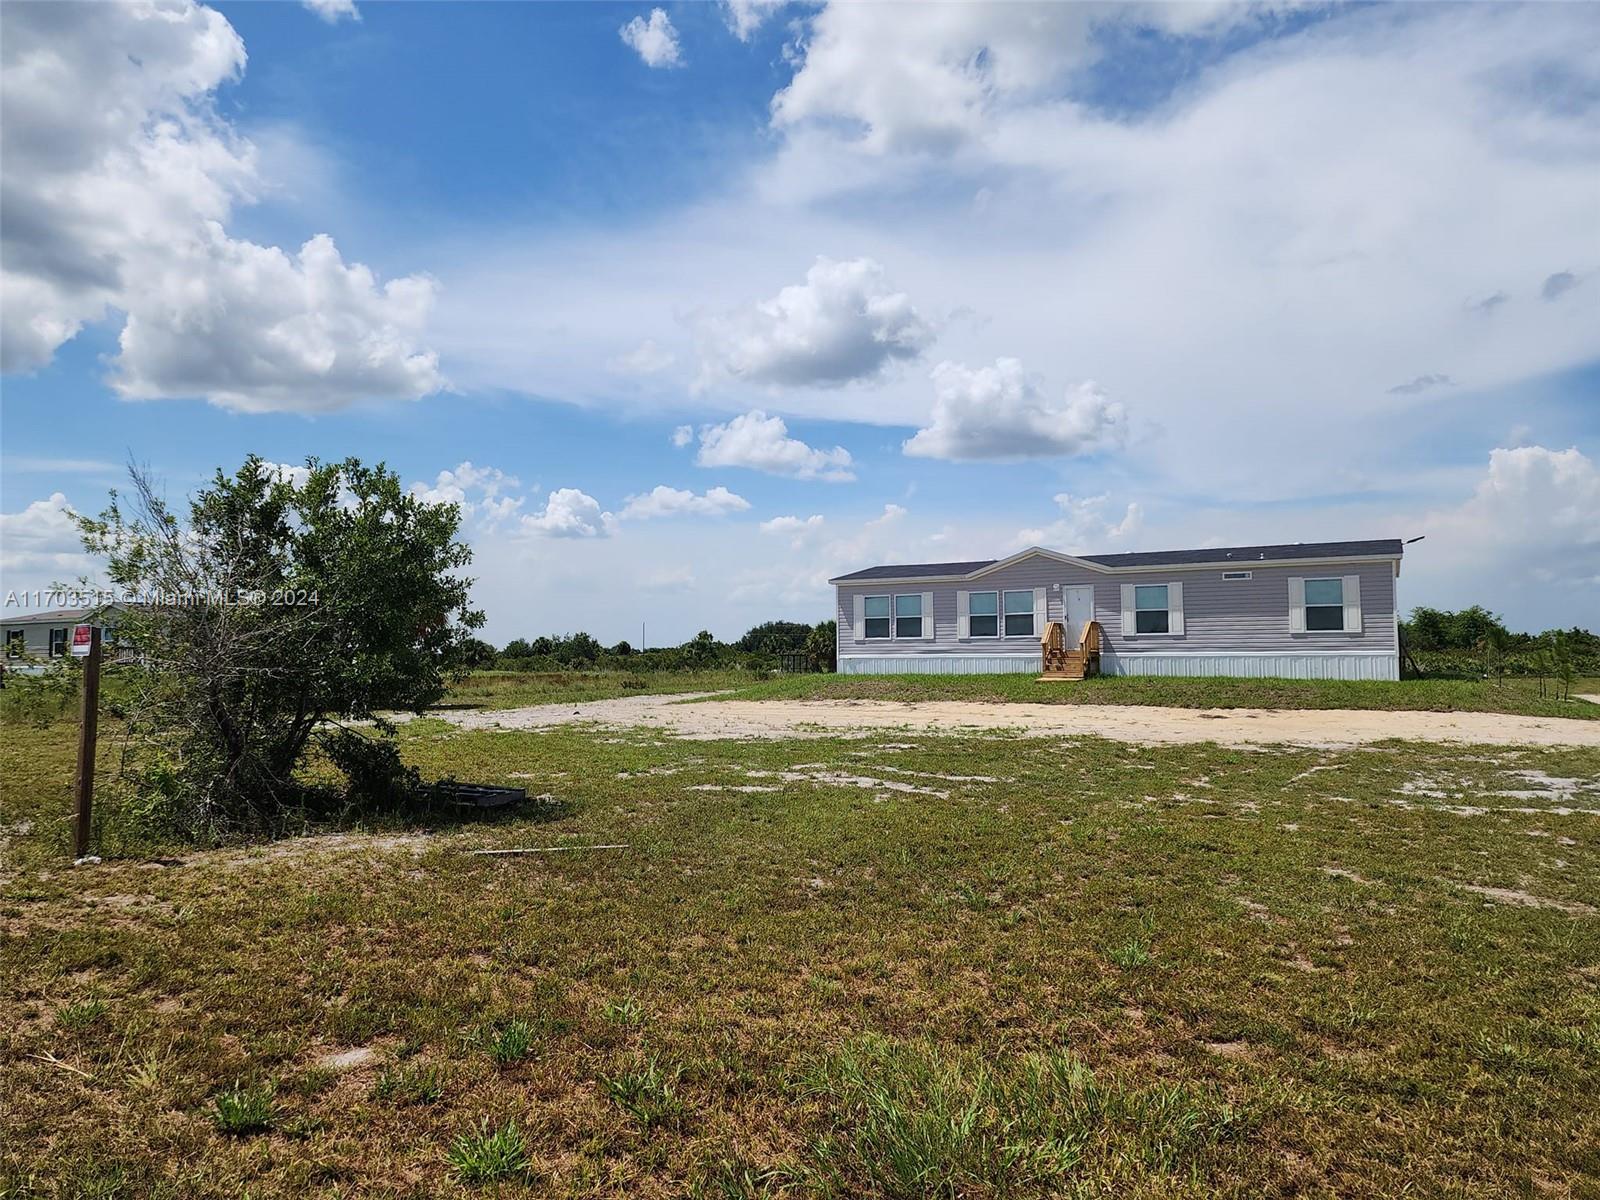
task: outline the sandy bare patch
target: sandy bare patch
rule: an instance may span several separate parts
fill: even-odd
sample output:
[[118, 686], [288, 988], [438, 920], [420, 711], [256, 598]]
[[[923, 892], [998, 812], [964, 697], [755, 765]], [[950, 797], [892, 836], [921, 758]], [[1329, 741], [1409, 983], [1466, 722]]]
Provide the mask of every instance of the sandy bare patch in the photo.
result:
[[370, 1047], [358, 1047], [348, 1050], [326, 1054], [316, 1059], [316, 1065], [321, 1068], [342, 1072], [353, 1070], [372, 1065], [378, 1060], [378, 1052]]
[[278, 865], [285, 861], [319, 856], [378, 855], [405, 853], [421, 855], [429, 842], [429, 834], [383, 835], [356, 833], [340, 833], [283, 839], [245, 848], [198, 852], [187, 856], [182, 865], [218, 866], [227, 869], [248, 868], [260, 865]]
[[1213, 742], [1225, 745], [1290, 744], [1331, 748], [1350, 747], [1394, 738], [1477, 744], [1600, 746], [1600, 722], [1481, 713], [1336, 710], [1202, 710], [1147, 706], [1066, 705], [940, 701], [911, 703], [860, 700], [730, 701], [688, 704], [679, 700], [705, 698], [707, 692], [682, 695], [631, 696], [579, 704], [554, 704], [496, 711], [453, 711], [430, 714], [466, 729], [538, 729], [589, 721], [606, 727], [653, 729], [696, 740], [819, 737], [866, 737], [885, 729], [930, 731], [1007, 730], [1046, 735], [1091, 735], [1140, 744], [1178, 744]]
[[1599, 910], [1590, 905], [1577, 902], [1561, 901], [1549, 898], [1536, 896], [1522, 890], [1456, 883], [1455, 886], [1498, 903], [1527, 907], [1552, 908], [1573, 915], [1595, 915]]
[[1352, 870], [1334, 866], [1324, 866], [1320, 869], [1326, 874], [1332, 877], [1343, 879], [1362, 885], [1374, 885], [1373, 881]]

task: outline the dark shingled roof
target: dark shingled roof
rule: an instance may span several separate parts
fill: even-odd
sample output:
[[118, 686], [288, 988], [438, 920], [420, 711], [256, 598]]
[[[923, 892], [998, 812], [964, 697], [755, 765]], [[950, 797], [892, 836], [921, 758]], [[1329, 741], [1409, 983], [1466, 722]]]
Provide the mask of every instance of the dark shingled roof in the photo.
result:
[[1079, 556], [1108, 567], [1122, 567], [1207, 563], [1262, 562], [1316, 558], [1388, 557], [1402, 554], [1402, 543], [1398, 538], [1360, 541], [1305, 543]]
[[[1377, 540], [1286, 544], [1110, 554], [1090, 554], [1073, 556], [1111, 568], [1171, 565], [1249, 563], [1328, 558], [1390, 557], [1403, 554], [1403, 544], [1398, 538]], [[841, 583], [903, 578], [963, 578], [1000, 560], [992, 559], [962, 562], [880, 565], [837, 577], [833, 582]]]
[[961, 577], [991, 565], [998, 560], [990, 559], [964, 562], [909, 564], [900, 564], [876, 566], [838, 577], [838, 581], [864, 581], [883, 578]]

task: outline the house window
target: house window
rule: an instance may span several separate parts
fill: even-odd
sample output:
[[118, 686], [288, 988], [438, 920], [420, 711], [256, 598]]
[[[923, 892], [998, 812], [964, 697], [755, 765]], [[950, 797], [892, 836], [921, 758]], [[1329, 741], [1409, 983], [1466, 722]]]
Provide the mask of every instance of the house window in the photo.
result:
[[1231, 571], [1222, 573], [1222, 579], [1225, 581], [1235, 581], [1250, 580], [1253, 576], [1252, 571]]
[[1135, 632], [1139, 634], [1167, 634], [1170, 630], [1169, 589], [1167, 585], [1139, 585], [1134, 588]]
[[1343, 582], [1341, 578], [1323, 579], [1306, 579], [1304, 585], [1305, 607], [1305, 626], [1308, 631], [1344, 631], [1344, 607]]
[[25, 656], [25, 631], [21, 629], [6, 630], [5, 639], [5, 654], [8, 659], [19, 659]]
[[1003, 592], [1004, 616], [1004, 631], [1006, 636], [1031, 636], [1035, 635], [1034, 610], [1034, 593], [1031, 589]]
[[887, 595], [880, 596], [868, 596], [864, 598], [864, 638], [869, 639], [889, 639], [891, 635], [891, 597]]
[[903, 594], [894, 596], [895, 638], [921, 638], [923, 634], [923, 607], [921, 594]]
[[51, 628], [48, 635], [48, 653], [51, 658], [64, 656], [66, 652], [68, 630], [64, 628]]
[[969, 593], [969, 637], [995, 637], [999, 635], [998, 591]]

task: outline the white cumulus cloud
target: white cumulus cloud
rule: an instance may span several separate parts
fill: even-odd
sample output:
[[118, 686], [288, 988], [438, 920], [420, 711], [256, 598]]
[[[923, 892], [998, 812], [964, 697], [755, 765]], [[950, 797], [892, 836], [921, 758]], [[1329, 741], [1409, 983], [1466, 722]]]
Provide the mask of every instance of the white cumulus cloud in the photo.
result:
[[806, 518], [790, 515], [779, 516], [760, 523], [759, 527], [761, 532], [769, 534], [798, 534], [819, 529], [823, 526], [825, 519], [822, 514], [814, 514]]
[[368, 397], [421, 397], [443, 387], [436, 354], [417, 348], [433, 301], [434, 283], [416, 275], [379, 285], [366, 266], [345, 263], [328, 235], [313, 237], [296, 254], [218, 235], [163, 263], [163, 274], [142, 276], [134, 289], [138, 302], [128, 313], [112, 385], [124, 397], [141, 399], [199, 395], [222, 407], [243, 411], [330, 411]]
[[425, 503], [453, 503], [460, 507], [464, 517], [474, 520], [481, 527], [491, 526], [514, 517], [525, 503], [523, 497], [504, 494], [520, 487], [520, 480], [495, 467], [479, 467], [465, 460], [455, 468], [440, 471], [432, 484], [420, 482], [411, 484], [410, 493]]
[[658, 7], [650, 12], [648, 18], [636, 16], [618, 30], [622, 41], [636, 52], [644, 63], [651, 68], [668, 68], [683, 65], [677, 32], [666, 12]]
[[950, 152], [986, 136], [1002, 115], [1052, 101], [1063, 82], [1098, 55], [1095, 27], [1117, 23], [1179, 34], [1213, 30], [1272, 6], [1239, 2], [1105, 5], [1019, 2], [999, 4], [953, 3], [914, 8], [891, 4], [829, 3], [816, 15], [799, 53], [799, 67], [790, 83], [772, 99], [773, 123], [783, 129], [822, 123], [870, 151]]
[[1576, 447], [1559, 450], [1533, 445], [1491, 450], [1487, 470], [1470, 499], [1460, 507], [1434, 513], [1427, 522], [1429, 541], [1446, 543], [1418, 549], [1418, 556], [1436, 553], [1451, 557], [1493, 556], [1503, 568], [1530, 573], [1546, 579], [1584, 580], [1600, 589], [1600, 466]]
[[630, 519], [647, 519], [682, 516], [720, 516], [750, 509], [749, 501], [722, 486], [716, 486], [699, 495], [691, 491], [659, 485], [647, 493], [628, 497], [619, 517]]
[[674, 447], [682, 448], [691, 444], [694, 439], [694, 431], [691, 425], [680, 425], [675, 428], [670, 438], [671, 443]]
[[904, 292], [892, 289], [880, 264], [866, 257], [841, 262], [819, 257], [808, 271], [804, 283], [785, 287], [775, 296], [728, 316], [702, 320], [699, 330], [702, 387], [724, 377], [780, 386], [836, 386], [877, 377], [893, 362], [917, 358], [932, 340], [935, 333]]
[[1057, 398], [1046, 393], [1037, 379], [1027, 373], [1018, 359], [1001, 358], [991, 367], [972, 368], [946, 361], [932, 372], [935, 396], [931, 422], [903, 444], [906, 455], [953, 460], [1006, 460], [1083, 455], [1119, 447], [1127, 440], [1126, 416], [1120, 403], [1109, 400], [1093, 382], [1080, 383]]
[[553, 538], [593, 538], [610, 536], [615, 532], [616, 519], [610, 512], [604, 511], [593, 497], [576, 488], [561, 488], [550, 492], [545, 508], [540, 513], [524, 515], [519, 522], [520, 531], [528, 535]]
[[330, 24], [334, 24], [343, 19], [360, 20], [360, 14], [354, 0], [302, 0], [302, 6]]
[[1069, 493], [1059, 493], [1053, 499], [1059, 510], [1058, 518], [1047, 526], [1022, 530], [1015, 536], [1014, 545], [1019, 549], [1034, 545], [1074, 554], [1133, 549], [1143, 526], [1143, 511], [1138, 503], [1129, 503], [1118, 518], [1107, 516], [1108, 494], [1077, 498]]
[[789, 436], [785, 421], [760, 410], [753, 410], [725, 423], [702, 428], [696, 462], [702, 467], [742, 467], [771, 474], [802, 479], [820, 479], [831, 482], [846, 482], [854, 479], [852, 457], [846, 449], [837, 446], [829, 450], [818, 449]]
[[34, 588], [57, 582], [71, 582], [91, 568], [93, 562], [82, 550], [73, 510], [62, 493], [56, 492], [47, 498], [32, 502], [17, 513], [0, 513], [0, 569], [9, 575], [5, 587]]
[[724, 15], [728, 27], [740, 41], [748, 41], [766, 20], [771, 15], [784, 5], [788, 0], [723, 0]]
[[0, 138], [4, 144], [4, 227], [0, 231], [0, 327], [5, 371], [37, 369], [86, 324], [123, 314], [120, 352], [112, 361], [112, 384], [128, 398], [201, 397], [234, 409], [324, 411], [363, 398], [416, 398], [444, 387], [435, 356], [422, 343], [435, 285], [420, 275], [379, 283], [367, 268], [343, 261], [329, 236], [313, 236], [296, 255], [229, 236], [225, 226], [235, 206], [250, 202], [263, 187], [256, 148], [215, 111], [214, 93], [244, 71], [245, 46], [225, 17], [190, 0], [132, 0], [91, 9], [75, 5], [6, 5], [0, 12]]

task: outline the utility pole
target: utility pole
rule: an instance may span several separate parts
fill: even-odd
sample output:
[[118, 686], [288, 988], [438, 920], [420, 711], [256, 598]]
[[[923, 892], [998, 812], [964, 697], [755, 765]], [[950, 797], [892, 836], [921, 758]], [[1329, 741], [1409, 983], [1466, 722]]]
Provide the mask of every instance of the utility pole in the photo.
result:
[[[72, 652], [74, 656], [85, 657], [80, 728], [80, 739], [75, 790], [74, 858], [79, 860], [88, 856], [91, 828], [93, 790], [97, 736], [98, 696], [102, 652], [100, 627], [96, 625], [75, 627], [73, 635]], [[86, 643], [87, 649], [79, 649]]]

